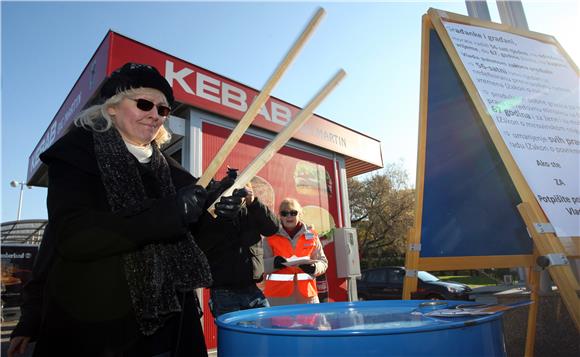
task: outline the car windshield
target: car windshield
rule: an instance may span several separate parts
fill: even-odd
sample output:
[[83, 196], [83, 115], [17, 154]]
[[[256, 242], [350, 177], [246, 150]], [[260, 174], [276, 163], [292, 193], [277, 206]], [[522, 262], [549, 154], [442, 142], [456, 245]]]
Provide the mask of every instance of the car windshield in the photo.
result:
[[425, 271], [419, 271], [418, 274], [418, 278], [425, 282], [439, 281], [437, 280], [440, 280], [435, 276]]

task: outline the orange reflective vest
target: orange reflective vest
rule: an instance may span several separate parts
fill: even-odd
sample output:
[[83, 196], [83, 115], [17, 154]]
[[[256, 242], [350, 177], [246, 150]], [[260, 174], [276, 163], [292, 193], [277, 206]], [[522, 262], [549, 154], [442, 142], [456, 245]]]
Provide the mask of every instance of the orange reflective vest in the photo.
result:
[[[287, 297], [293, 294], [294, 286], [294, 280], [296, 280], [299, 293], [303, 296], [309, 298], [317, 295], [316, 282], [315, 277], [305, 273], [297, 266], [293, 267], [285, 267], [266, 275], [265, 288], [264, 292], [266, 297]], [[291, 242], [287, 237], [277, 234], [267, 238], [267, 242], [272, 250], [273, 256], [280, 256], [287, 259], [293, 255], [297, 257], [310, 257], [312, 253], [315, 249], [319, 238], [313, 230], [307, 228], [306, 232], [297, 238], [296, 248], [293, 248]]]

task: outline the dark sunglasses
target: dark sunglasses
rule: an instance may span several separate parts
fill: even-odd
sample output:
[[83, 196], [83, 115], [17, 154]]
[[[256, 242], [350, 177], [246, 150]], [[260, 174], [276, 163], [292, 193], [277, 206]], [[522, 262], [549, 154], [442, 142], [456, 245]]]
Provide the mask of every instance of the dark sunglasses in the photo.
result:
[[171, 111], [171, 108], [168, 107], [163, 105], [156, 105], [152, 102], [148, 100], [142, 98], [138, 99], [128, 98], [136, 102], [136, 104], [137, 108], [143, 111], [147, 112], [150, 111], [155, 105], [157, 108], [157, 113], [162, 117], [168, 117]]
[[296, 216], [298, 215], [298, 211], [294, 210], [288, 211], [283, 210], [279, 212], [282, 217], [292, 216]]

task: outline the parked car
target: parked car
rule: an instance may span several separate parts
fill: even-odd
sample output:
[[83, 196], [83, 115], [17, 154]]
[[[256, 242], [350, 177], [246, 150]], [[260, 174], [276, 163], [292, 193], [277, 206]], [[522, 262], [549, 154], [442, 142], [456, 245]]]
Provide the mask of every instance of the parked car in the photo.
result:
[[[370, 269], [362, 272], [361, 276], [357, 281], [357, 289], [359, 300], [375, 300], [402, 299], [403, 283], [405, 275], [405, 268], [393, 266]], [[417, 291], [412, 295], [412, 299], [429, 300], [469, 300], [470, 287], [461, 283], [446, 281], [442, 281], [435, 276], [425, 271], [418, 271], [418, 284]]]

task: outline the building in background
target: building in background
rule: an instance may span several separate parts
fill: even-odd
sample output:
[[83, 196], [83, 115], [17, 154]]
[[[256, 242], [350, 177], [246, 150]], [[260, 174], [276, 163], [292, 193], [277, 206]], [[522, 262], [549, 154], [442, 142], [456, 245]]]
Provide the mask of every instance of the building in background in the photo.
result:
[[18, 308], [21, 303], [21, 290], [31, 277], [33, 264], [48, 220], [18, 220], [2, 223], [0, 228], [1, 236], [1, 278], [2, 322], [7, 315], [18, 316]]

